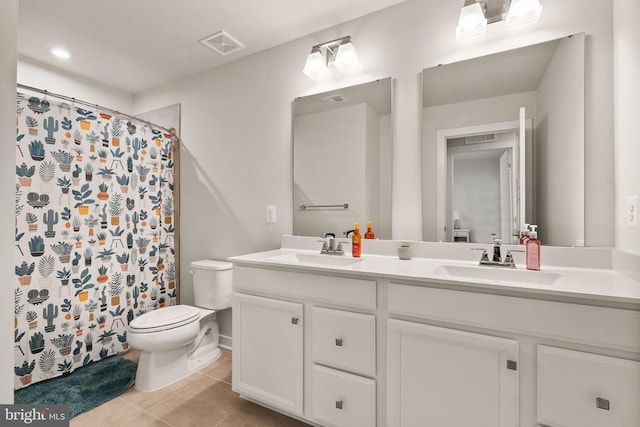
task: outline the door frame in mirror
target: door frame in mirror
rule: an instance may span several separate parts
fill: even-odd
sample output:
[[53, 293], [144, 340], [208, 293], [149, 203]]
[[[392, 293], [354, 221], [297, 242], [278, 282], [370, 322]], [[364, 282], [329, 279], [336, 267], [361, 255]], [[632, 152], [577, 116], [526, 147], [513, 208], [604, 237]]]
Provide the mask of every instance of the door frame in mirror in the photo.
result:
[[[449, 180], [447, 139], [460, 138], [467, 136], [480, 134], [510, 132], [519, 132], [520, 126], [520, 120], [502, 122], [468, 126], [450, 129], [442, 129], [437, 131], [437, 177], [436, 188], [437, 212], [436, 216], [438, 241], [452, 241], [451, 237], [453, 219], [450, 214], [450, 185]], [[517, 184], [518, 190], [516, 194], [520, 219], [524, 215], [525, 221], [519, 219], [520, 226], [527, 221], [532, 221], [532, 193], [531, 186], [533, 181], [531, 177], [532, 169], [531, 161], [532, 119], [525, 119], [525, 139], [524, 154], [521, 150], [515, 157], [520, 160], [517, 166], [518, 172]], [[523, 191], [525, 195], [524, 202], [519, 198]], [[520, 171], [524, 169], [525, 173], [520, 176]], [[529, 160], [524, 161], [523, 156]]]

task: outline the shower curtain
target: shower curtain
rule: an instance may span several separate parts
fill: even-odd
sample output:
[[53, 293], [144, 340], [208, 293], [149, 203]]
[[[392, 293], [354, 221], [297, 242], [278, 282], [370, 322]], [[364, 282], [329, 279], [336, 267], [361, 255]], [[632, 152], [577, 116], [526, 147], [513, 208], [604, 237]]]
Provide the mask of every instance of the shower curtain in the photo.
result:
[[173, 142], [172, 134], [132, 118], [94, 108], [18, 93], [17, 104], [15, 223], [15, 364], [15, 389], [46, 379], [67, 374], [84, 365], [127, 350], [126, 327], [133, 318], [154, 308], [176, 304], [176, 272], [174, 243]]

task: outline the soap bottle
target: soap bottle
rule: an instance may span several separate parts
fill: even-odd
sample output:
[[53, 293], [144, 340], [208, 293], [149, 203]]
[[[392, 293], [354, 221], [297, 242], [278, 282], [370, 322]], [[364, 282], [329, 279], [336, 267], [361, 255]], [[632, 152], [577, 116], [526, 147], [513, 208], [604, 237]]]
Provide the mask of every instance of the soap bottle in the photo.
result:
[[531, 270], [540, 271], [540, 249], [541, 247], [540, 242], [537, 238], [536, 226], [532, 224], [529, 234], [529, 238], [526, 242], [526, 269]]
[[359, 229], [359, 223], [355, 221], [354, 227], [354, 231], [352, 235], [352, 256], [355, 257], [360, 257], [361, 253], [361, 237]]
[[372, 230], [372, 223], [373, 222], [369, 221], [367, 223], [367, 230], [364, 235], [364, 238], [367, 239], [374, 239], [375, 237], [375, 235], [373, 231]]
[[520, 240], [520, 244], [525, 245], [527, 240], [529, 239], [530, 228], [530, 224], [525, 224], [525, 228], [522, 233]]

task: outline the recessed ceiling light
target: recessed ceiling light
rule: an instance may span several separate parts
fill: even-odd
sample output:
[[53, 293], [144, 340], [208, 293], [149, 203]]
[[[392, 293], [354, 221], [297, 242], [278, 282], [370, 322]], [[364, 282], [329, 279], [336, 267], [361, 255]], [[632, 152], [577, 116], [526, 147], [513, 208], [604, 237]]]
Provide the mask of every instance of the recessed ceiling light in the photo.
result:
[[51, 53], [58, 58], [63, 59], [68, 59], [72, 56], [71, 55], [69, 51], [63, 48], [59, 47], [55, 47], [51, 49], [50, 50]]

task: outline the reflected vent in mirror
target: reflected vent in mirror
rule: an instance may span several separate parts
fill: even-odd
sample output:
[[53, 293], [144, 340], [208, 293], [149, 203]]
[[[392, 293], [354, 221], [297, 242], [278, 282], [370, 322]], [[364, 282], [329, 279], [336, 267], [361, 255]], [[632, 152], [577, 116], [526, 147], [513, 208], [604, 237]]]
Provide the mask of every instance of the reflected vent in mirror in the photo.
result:
[[492, 142], [496, 141], [496, 135], [495, 133], [492, 133], [488, 134], [481, 134], [469, 136], [464, 138], [464, 141], [465, 145], [479, 144], [482, 143]]
[[320, 99], [323, 103], [328, 105], [333, 104], [344, 102], [348, 99], [344, 96], [340, 94], [333, 94], [335, 95], [331, 95], [324, 97], [320, 98]]

